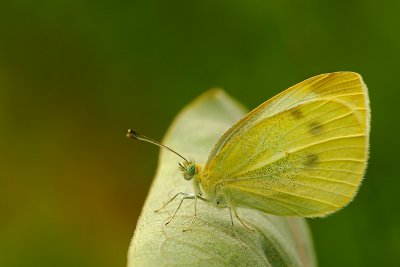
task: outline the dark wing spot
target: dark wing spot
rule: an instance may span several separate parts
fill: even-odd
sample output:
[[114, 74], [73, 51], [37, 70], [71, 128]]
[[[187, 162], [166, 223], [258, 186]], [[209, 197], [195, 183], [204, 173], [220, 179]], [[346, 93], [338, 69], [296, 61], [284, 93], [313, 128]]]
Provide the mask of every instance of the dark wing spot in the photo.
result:
[[295, 119], [299, 119], [303, 117], [303, 113], [300, 109], [296, 109], [294, 110], [290, 113]]
[[304, 160], [304, 165], [307, 167], [313, 167], [317, 165], [318, 165], [318, 161], [319, 159], [318, 155], [314, 154], [309, 154], [311, 155], [307, 155]]
[[316, 122], [312, 122], [308, 125], [310, 134], [315, 135], [322, 133], [323, 129], [323, 127], [320, 123]]

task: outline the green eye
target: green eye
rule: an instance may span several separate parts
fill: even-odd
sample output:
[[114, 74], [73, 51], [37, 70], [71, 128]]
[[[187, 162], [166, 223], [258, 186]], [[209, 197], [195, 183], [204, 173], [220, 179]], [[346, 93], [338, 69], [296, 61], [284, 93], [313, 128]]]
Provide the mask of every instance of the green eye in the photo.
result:
[[195, 173], [195, 166], [196, 165], [192, 164], [188, 166], [187, 169], [187, 174], [191, 176], [193, 176]]

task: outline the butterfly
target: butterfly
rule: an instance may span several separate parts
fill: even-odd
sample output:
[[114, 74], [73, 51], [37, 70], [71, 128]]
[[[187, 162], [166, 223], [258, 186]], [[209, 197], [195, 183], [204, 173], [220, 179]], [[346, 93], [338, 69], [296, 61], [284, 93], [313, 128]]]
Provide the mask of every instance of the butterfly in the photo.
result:
[[197, 216], [196, 207], [197, 198], [206, 201], [215, 206], [229, 208], [232, 222], [233, 214], [246, 229], [253, 230], [238, 216], [237, 207], [256, 209], [266, 213], [282, 216], [319, 217], [328, 215], [339, 210], [348, 204], [356, 194], [366, 170], [368, 158], [370, 123], [370, 111], [368, 90], [361, 76], [353, 72], [336, 72], [314, 76], [291, 87], [258, 106], [229, 129], [217, 142], [204, 165], [188, 160], [178, 153], [154, 140], [129, 129], [127, 137], [152, 143], [169, 150], [184, 160], [178, 165], [185, 180], [192, 180], [194, 193], [179, 193], [163, 205], [162, 209], [180, 195], [184, 196], [168, 223], [172, 220], [185, 199], [195, 199], [195, 211], [187, 231]]

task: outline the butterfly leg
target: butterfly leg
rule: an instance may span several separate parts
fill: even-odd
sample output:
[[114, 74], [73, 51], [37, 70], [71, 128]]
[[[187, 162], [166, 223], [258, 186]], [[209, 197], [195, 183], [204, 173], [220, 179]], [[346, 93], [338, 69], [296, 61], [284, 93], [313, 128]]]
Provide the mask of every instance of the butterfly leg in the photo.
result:
[[197, 200], [198, 196], [194, 196], [194, 215], [191, 220], [189, 226], [187, 228], [183, 229], [183, 233], [184, 232], [190, 229], [194, 221], [197, 216]]
[[[197, 196], [186, 193], [184, 193], [182, 193], [186, 195], [181, 199], [181, 200], [177, 208], [170, 219], [164, 224], [167, 225], [173, 220], [171, 219], [173, 219], [180, 208], [182, 204], [185, 199], [196, 199], [196, 197]], [[170, 202], [173, 200], [169, 201]]]
[[235, 229], [233, 219], [232, 212], [232, 208], [230, 207], [228, 207], [230, 212], [230, 216], [232, 229], [234, 233], [234, 234], [238, 240], [242, 243], [242, 244], [247, 250], [247, 246], [242, 240], [237, 233]]
[[235, 208], [233, 209], [234, 211], [235, 217], [237, 218], [244, 228], [245, 228], [252, 232], [255, 232], [255, 230], [245, 224], [243, 220], [239, 217], [237, 212]]
[[187, 196], [191, 196], [191, 194], [183, 192], [180, 192], [175, 195], [160, 208], [154, 211], [157, 212], [164, 208], [174, 200], [177, 196], [182, 195]]

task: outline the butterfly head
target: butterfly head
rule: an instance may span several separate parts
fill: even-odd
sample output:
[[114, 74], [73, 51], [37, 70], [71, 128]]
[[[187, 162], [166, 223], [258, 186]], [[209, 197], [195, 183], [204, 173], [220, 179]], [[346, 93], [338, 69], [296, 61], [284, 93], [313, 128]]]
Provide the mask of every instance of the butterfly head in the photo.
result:
[[181, 164], [182, 163], [179, 163], [179, 167], [182, 174], [185, 180], [190, 180], [196, 175], [200, 172], [200, 166], [193, 161], [185, 161]]

